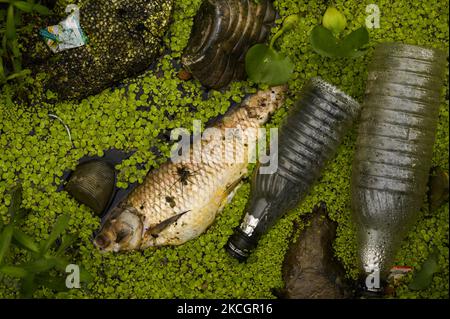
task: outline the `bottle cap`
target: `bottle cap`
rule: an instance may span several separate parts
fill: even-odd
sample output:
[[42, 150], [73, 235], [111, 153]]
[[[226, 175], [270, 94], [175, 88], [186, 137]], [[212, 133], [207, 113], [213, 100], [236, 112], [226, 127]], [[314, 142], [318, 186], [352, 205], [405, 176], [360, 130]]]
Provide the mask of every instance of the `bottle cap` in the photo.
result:
[[250, 238], [242, 231], [240, 227], [236, 227], [233, 234], [230, 238], [225, 246], [226, 251], [233, 257], [237, 259], [242, 262], [246, 260], [251, 252], [256, 246], [254, 242], [255, 238]]

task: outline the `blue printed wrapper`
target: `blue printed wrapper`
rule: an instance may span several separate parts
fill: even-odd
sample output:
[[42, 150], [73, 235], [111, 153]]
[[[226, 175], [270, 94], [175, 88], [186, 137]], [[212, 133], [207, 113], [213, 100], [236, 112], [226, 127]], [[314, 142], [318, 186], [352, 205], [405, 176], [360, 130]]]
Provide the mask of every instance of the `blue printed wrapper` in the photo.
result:
[[57, 25], [50, 26], [40, 30], [40, 34], [45, 40], [50, 49], [55, 53], [57, 53], [65, 50], [79, 47], [85, 45], [88, 40], [80, 25], [80, 18], [79, 9], [77, 5], [71, 4], [66, 7], [66, 13], [70, 13], [68, 17]]

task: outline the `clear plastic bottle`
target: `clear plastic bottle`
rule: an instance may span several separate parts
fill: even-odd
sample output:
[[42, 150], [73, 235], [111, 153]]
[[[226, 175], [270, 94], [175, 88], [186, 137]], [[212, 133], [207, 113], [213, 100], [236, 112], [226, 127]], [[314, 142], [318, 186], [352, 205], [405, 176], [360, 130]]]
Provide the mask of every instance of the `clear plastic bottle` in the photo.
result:
[[[358, 256], [363, 276], [382, 279], [386, 276], [401, 241], [416, 219], [423, 201], [431, 162], [440, 102], [440, 92], [443, 82], [442, 76], [446, 65], [446, 58], [443, 52], [432, 49], [395, 43], [384, 43], [377, 46], [370, 66], [356, 148], [352, 171], [352, 205], [353, 215], [358, 234]], [[369, 290], [380, 288], [379, 284], [372, 282]]]
[[278, 167], [276, 172], [272, 174], [262, 174], [257, 166], [252, 180], [251, 197], [247, 205], [242, 223], [235, 231], [225, 247], [230, 254], [240, 260], [245, 260], [256, 245], [261, 236], [287, 211], [293, 208], [305, 197], [312, 185], [319, 176], [326, 163], [335, 153], [344, 136], [360, 111], [360, 105], [354, 100], [330, 84], [318, 78], [314, 78], [307, 83], [302, 90], [300, 98], [287, 117], [280, 131], [278, 142]]

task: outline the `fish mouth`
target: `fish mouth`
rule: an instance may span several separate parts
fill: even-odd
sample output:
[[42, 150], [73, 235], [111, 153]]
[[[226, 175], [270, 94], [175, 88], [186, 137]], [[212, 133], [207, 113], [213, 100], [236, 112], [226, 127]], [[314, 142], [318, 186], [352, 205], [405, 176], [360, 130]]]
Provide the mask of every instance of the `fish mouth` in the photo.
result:
[[114, 211], [105, 222], [93, 242], [94, 246], [100, 250], [105, 252], [112, 251], [117, 252], [123, 250], [130, 250], [138, 248], [140, 244], [142, 236], [143, 226], [140, 216], [137, 215], [135, 209], [131, 207], [125, 208], [116, 208]]
[[106, 252], [110, 251], [114, 251], [115, 238], [113, 238], [113, 236], [100, 232], [95, 238], [93, 242], [94, 246], [100, 250], [101, 251]]

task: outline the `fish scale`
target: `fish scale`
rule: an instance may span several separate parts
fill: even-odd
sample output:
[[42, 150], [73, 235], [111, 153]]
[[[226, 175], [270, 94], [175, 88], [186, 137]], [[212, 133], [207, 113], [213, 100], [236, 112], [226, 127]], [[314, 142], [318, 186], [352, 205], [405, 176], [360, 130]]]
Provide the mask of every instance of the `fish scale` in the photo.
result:
[[[248, 147], [255, 147], [254, 143], [247, 143], [239, 138], [232, 140], [221, 139], [200, 139], [202, 150], [209, 147], [213, 152], [208, 154], [203, 161], [196, 162], [185, 160], [178, 163], [169, 161], [147, 175], [143, 182], [118, 206], [124, 209], [129, 209], [139, 216], [143, 224], [142, 237], [138, 246], [126, 249], [143, 249], [150, 246], [179, 245], [202, 234], [213, 222], [217, 214], [223, 207], [247, 171], [248, 159], [247, 161]], [[246, 99], [239, 108], [232, 111], [215, 126], [221, 133], [224, 138], [226, 129], [237, 128], [244, 130], [248, 128], [258, 128], [266, 122], [270, 114], [282, 105], [286, 88], [280, 86], [264, 91], [260, 91]], [[244, 161], [228, 163], [223, 160], [223, 155], [235, 156], [238, 150], [244, 152]], [[183, 215], [155, 234], [150, 231], [179, 214]], [[100, 233], [107, 233], [111, 223], [103, 228]], [[191, 147], [190, 153], [192, 159], [194, 154], [195, 147]], [[121, 250], [116, 246], [115, 250]]]

